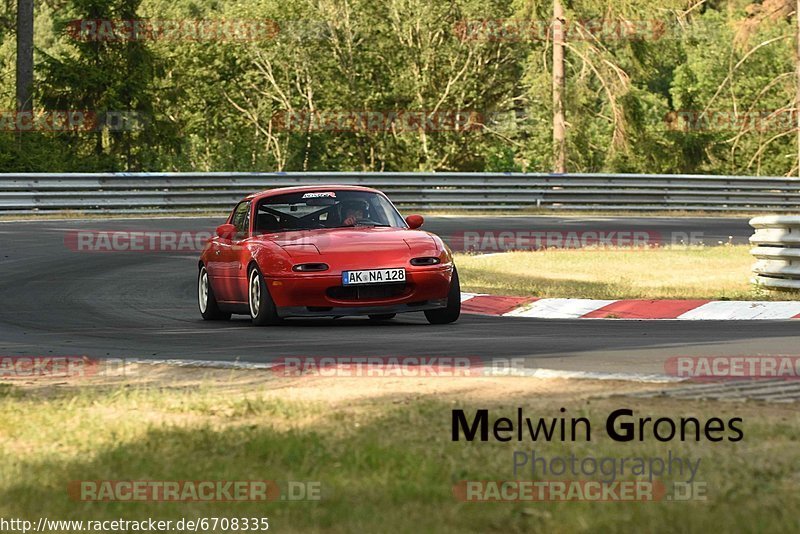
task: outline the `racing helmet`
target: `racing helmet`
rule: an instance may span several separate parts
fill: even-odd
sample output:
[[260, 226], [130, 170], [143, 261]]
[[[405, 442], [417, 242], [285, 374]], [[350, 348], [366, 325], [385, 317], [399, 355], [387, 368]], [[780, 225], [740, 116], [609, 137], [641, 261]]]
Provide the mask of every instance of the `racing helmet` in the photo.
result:
[[353, 199], [349, 200], [345, 200], [340, 203], [340, 216], [342, 221], [347, 217], [347, 213], [351, 211], [361, 211], [364, 218], [369, 219], [369, 205], [367, 201], [362, 199]]

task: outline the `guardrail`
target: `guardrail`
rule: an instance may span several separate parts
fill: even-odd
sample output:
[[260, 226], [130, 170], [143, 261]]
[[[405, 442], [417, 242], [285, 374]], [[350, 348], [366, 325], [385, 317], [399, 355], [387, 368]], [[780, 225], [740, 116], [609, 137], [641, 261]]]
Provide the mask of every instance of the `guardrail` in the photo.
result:
[[523, 211], [537, 208], [547, 210], [618, 210], [652, 212], [663, 211], [787, 212], [800, 210], [800, 178], [693, 175], [496, 173], [374, 173], [310, 172], [306, 173], [124, 173], [84, 174], [0, 174], [0, 213], [37, 213], [67, 210], [107, 213], [226, 211], [239, 199], [253, 191], [277, 187], [329, 183], [368, 185], [381, 189], [397, 204], [406, 209], [433, 210], [474, 210]]
[[751, 219], [750, 224], [756, 229], [754, 234], [749, 241], [756, 246], [751, 250], [751, 254], [756, 257], [757, 261], [753, 267], [754, 278], [753, 282], [757, 285], [772, 289], [800, 289], [800, 216], [764, 216]]

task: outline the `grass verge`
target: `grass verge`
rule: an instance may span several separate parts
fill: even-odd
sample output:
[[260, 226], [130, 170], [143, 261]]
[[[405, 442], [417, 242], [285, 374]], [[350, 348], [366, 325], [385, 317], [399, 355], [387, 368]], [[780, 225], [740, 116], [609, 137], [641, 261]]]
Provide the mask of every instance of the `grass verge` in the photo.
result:
[[800, 294], [780, 291], [768, 291], [754, 286], [750, 283], [752, 266], [755, 260], [749, 253], [751, 247], [743, 245], [713, 247], [686, 246], [647, 248], [559, 249], [513, 252], [495, 255], [482, 255], [459, 254], [456, 258], [463, 291], [518, 296], [609, 299], [702, 299], [725, 300], [800, 300]]
[[[800, 414], [795, 406], [601, 397], [606, 390], [621, 393], [643, 389], [642, 384], [490, 377], [454, 379], [432, 378], [277, 378], [264, 371], [206, 371], [171, 369], [154, 379], [137, 380], [135, 373], [122, 380], [93, 382], [85, 385], [31, 383], [0, 388], [0, 517], [79, 519], [169, 519], [211, 517], [269, 517], [271, 529], [283, 532], [566, 532], [792, 531], [796, 529], [800, 497], [800, 449], [797, 445]], [[533, 449], [541, 456], [648, 457], [674, 454], [702, 461], [696, 478], [707, 485], [708, 501], [660, 502], [465, 503], [454, 498], [452, 488], [460, 480], [503, 480], [532, 477], [512, 474], [512, 451]], [[76, 502], [68, 497], [66, 487], [73, 480], [246, 480], [319, 481], [322, 499], [317, 501], [256, 503]], [[518, 405], [531, 417], [554, 417], [563, 406], [570, 415], [587, 417], [592, 424], [592, 442], [451, 442], [451, 408], [489, 408], [493, 414], [513, 416]], [[743, 417], [741, 442], [614, 442], [604, 436], [604, 420], [612, 410], [628, 406], [642, 416]]]

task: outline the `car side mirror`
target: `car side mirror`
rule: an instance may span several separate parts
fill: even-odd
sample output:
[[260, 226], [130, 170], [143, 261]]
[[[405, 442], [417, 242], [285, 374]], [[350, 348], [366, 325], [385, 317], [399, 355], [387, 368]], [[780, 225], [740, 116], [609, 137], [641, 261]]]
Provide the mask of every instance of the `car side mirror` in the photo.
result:
[[231, 240], [236, 233], [236, 227], [232, 224], [222, 224], [216, 228], [216, 234], [219, 238], [227, 240]]
[[410, 215], [405, 219], [410, 229], [416, 229], [422, 226], [424, 222], [424, 218], [420, 215]]

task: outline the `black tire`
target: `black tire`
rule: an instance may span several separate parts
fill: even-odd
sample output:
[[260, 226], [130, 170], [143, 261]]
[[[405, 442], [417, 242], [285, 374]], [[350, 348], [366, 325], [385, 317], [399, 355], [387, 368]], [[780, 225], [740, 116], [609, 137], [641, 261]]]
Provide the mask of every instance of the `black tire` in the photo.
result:
[[385, 314], [373, 314], [369, 315], [369, 319], [373, 321], [387, 321], [395, 318], [397, 314], [395, 313], [387, 313]]
[[201, 266], [198, 275], [198, 303], [201, 314], [204, 320], [229, 320], [232, 314], [221, 311], [215, 298], [205, 266]]
[[424, 311], [425, 315], [430, 324], [447, 324], [455, 322], [460, 317], [461, 303], [461, 298], [460, 285], [457, 271], [454, 265], [450, 288], [448, 295], [446, 307]]
[[273, 325], [280, 322], [275, 305], [265, 283], [262, 275], [256, 266], [252, 266], [248, 273], [248, 306], [253, 324], [257, 326]]

